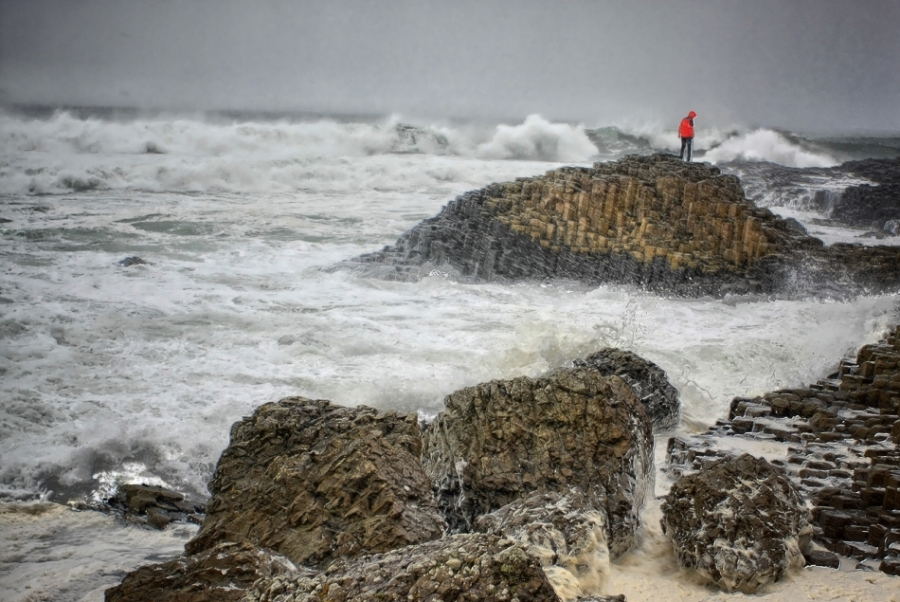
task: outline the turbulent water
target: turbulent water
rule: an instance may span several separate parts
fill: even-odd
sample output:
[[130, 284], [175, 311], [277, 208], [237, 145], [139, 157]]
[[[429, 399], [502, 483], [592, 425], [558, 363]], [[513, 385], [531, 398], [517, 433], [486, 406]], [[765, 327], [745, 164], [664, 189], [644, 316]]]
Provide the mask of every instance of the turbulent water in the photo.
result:
[[[698, 430], [723, 416], [732, 397], [815, 382], [834, 369], [836, 362], [898, 321], [897, 298], [891, 295], [838, 300], [672, 299], [614, 285], [588, 289], [573, 283], [461, 284], [438, 272], [415, 283], [384, 282], [329, 268], [343, 260], [381, 248], [464, 191], [570, 164], [588, 164], [629, 154], [678, 150], [673, 128], [588, 128], [532, 117], [518, 124], [408, 124], [399, 118], [343, 120], [290, 116], [187, 116], [9, 110], [0, 114], [0, 496], [0, 539], [20, 545], [0, 558], [0, 579], [16, 599], [95, 599], [104, 584], [115, 583], [124, 570], [150, 561], [164, 546], [126, 545], [105, 564], [58, 581], [33, 567], [49, 560], [27, 545], [28, 525], [57, 514], [22, 502], [102, 498], [123, 482], [159, 483], [201, 498], [232, 423], [264, 403], [292, 394], [435, 415], [447, 393], [488, 379], [541, 374], [608, 345], [629, 349], [659, 364], [682, 394], [684, 431]], [[822, 179], [799, 182], [797, 195], [770, 195], [758, 166], [769, 162], [792, 167], [828, 167], [849, 159], [900, 154], [900, 139], [822, 139], [766, 130], [699, 131], [696, 157], [745, 176], [748, 195], [776, 211], [796, 217], [827, 241], [861, 240], [859, 232], [823, 224], [815, 208], [796, 200], [821, 188], [838, 192], [850, 182]], [[74, 547], [61, 570], [115, 547], [117, 525], [93, 519], [89, 529], [105, 533]], [[67, 542], [76, 528], [62, 526], [49, 537]], [[135, 255], [147, 262], [126, 265]]]

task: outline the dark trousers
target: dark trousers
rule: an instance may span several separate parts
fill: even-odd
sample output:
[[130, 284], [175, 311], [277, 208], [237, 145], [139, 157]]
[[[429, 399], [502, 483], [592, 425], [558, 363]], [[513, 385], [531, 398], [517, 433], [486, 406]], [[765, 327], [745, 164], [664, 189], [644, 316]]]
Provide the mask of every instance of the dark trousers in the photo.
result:
[[682, 161], [691, 162], [692, 158], [692, 154], [693, 138], [684, 138], [684, 136], [681, 140], [681, 148], [680, 157]]

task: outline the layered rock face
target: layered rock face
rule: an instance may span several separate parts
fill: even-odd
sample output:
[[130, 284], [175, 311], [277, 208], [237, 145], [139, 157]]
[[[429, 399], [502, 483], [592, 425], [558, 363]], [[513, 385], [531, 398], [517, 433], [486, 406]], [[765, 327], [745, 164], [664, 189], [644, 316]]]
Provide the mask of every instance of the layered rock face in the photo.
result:
[[605, 348], [585, 358], [573, 361], [576, 367], [587, 367], [598, 371], [605, 376], [615, 375], [621, 378], [631, 386], [644, 405], [650, 418], [654, 428], [664, 429], [676, 426], [680, 417], [680, 405], [679, 392], [668, 380], [666, 373], [657, 365], [629, 351], [613, 348]]
[[565, 494], [574, 488], [586, 495], [591, 508], [605, 514], [610, 552], [615, 557], [631, 547], [645, 496], [653, 484], [652, 427], [643, 406], [630, 386], [616, 376], [605, 377], [591, 368], [562, 369], [541, 379], [523, 378], [493, 381], [458, 391], [445, 398], [446, 407], [427, 428], [422, 459], [426, 471], [434, 483], [438, 504], [453, 532], [470, 531], [477, 518], [536, 492], [556, 492]]
[[[736, 438], [764, 441], [769, 445], [783, 444], [785, 455], [783, 459], [771, 461], [782, 468], [812, 505], [812, 522], [815, 542], [834, 552], [869, 564], [889, 574], [900, 574], [900, 415], [900, 329], [898, 325], [880, 343], [861, 347], [855, 359], [842, 361], [839, 370], [832, 377], [804, 388], [779, 390], [754, 398], [734, 398], [728, 420], [720, 421], [702, 436], [670, 438], [667, 453], [668, 469], [675, 474], [698, 469], [732, 453], [729, 441]], [[839, 559], [816, 554], [815, 562], [836, 564]]]
[[128, 574], [120, 584], [105, 591], [106, 602], [228, 602], [235, 602], [240, 600], [245, 590], [258, 580], [283, 575], [311, 575], [310, 571], [299, 569], [285, 558], [247, 543], [224, 542], [193, 557], [181, 557], [164, 563], [144, 566]]
[[806, 563], [801, 553], [808, 545], [812, 530], [806, 518], [807, 510], [797, 490], [781, 470], [763, 460], [745, 454], [739, 457], [722, 459], [694, 474], [682, 477], [673, 485], [663, 504], [662, 530], [674, 545], [681, 568], [694, 568], [702, 576], [726, 590], [754, 593], [760, 588], [778, 579], [788, 568], [801, 567]]
[[222, 454], [209, 488], [213, 496], [207, 507], [207, 515], [197, 536], [185, 546], [188, 554], [196, 554], [225, 541], [246, 541], [281, 553], [299, 565], [324, 566], [338, 558], [388, 550], [441, 537], [445, 527], [431, 493], [431, 485], [419, 463], [422, 441], [416, 414], [380, 413], [369, 407], [345, 408], [320, 400], [289, 398], [259, 407], [252, 416], [232, 425], [230, 444]]
[[527, 554], [522, 547], [494, 535], [478, 534], [462, 534], [347, 562], [338, 562], [316, 577], [278, 577], [259, 581], [244, 595], [243, 602], [368, 602], [376, 600], [392, 600], [463, 602], [496, 602], [517, 600], [521, 602], [555, 602], [559, 600], [537, 560]]
[[394, 245], [357, 259], [370, 273], [385, 278], [414, 279], [436, 268], [452, 270], [465, 277], [482, 280], [571, 279], [592, 285], [604, 283], [629, 284], [668, 294], [720, 296], [729, 293], [816, 293], [823, 283], [834, 283], [837, 289], [866, 287], [880, 290], [900, 288], [900, 249], [894, 247], [862, 248], [836, 246], [824, 250], [822, 242], [746, 199], [738, 179], [704, 164], [687, 164], [667, 154], [643, 157], [632, 156], [617, 162], [595, 164], [593, 168], [565, 167], [538, 177], [497, 184], [465, 194], [450, 202], [440, 213], [404, 234]]

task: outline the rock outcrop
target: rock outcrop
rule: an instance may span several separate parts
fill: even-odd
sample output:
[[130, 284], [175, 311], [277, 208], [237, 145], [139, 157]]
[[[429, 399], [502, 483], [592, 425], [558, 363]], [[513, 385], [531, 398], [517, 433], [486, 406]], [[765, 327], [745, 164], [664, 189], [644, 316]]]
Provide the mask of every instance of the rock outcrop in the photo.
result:
[[452, 270], [462, 277], [480, 280], [571, 279], [591, 285], [613, 283], [634, 285], [665, 294], [722, 296], [728, 293], [785, 293], [820, 294], [824, 284], [827, 294], [856, 289], [893, 290], [900, 288], [900, 249], [893, 247], [859, 248], [843, 244], [825, 248], [822, 242], [746, 199], [738, 179], [706, 164], [687, 164], [669, 155], [631, 156], [617, 162], [595, 164], [592, 168], [566, 167], [532, 178], [522, 178], [464, 194], [448, 204], [440, 213], [407, 232], [391, 247], [357, 258], [366, 271], [383, 278], [414, 279], [436, 268]]
[[726, 590], [753, 593], [780, 578], [786, 570], [806, 564], [801, 552], [808, 547], [812, 530], [807, 520], [807, 510], [798, 491], [782, 471], [764, 460], [745, 454], [738, 457], [721, 459], [694, 474], [682, 476], [673, 486], [663, 502], [662, 529], [674, 546], [680, 567], [694, 569], [705, 578]]
[[[860, 184], [846, 188], [833, 206], [830, 217], [835, 220], [855, 226], [870, 228], [887, 231], [891, 228], [890, 223], [900, 221], [900, 158], [893, 159], [869, 159], [844, 163], [836, 169], [865, 179], [872, 183]], [[900, 234], [895, 225], [893, 234]]]
[[183, 493], [158, 486], [134, 483], [119, 485], [113, 496], [97, 501], [77, 499], [68, 501], [68, 505], [75, 510], [92, 510], [115, 515], [128, 524], [163, 530], [171, 524], [188, 522], [201, 525], [205, 512], [205, 504], [190, 500]]
[[158, 529], [163, 529], [172, 522], [182, 522], [186, 521], [198, 523], [202, 522], [205, 509], [203, 505], [186, 500], [183, 494], [157, 486], [137, 484], [126, 484], [119, 487], [115, 497], [107, 500], [108, 506], [122, 512], [126, 522], [151, 526]]
[[477, 531], [503, 536], [524, 547], [527, 553], [539, 561], [559, 597], [565, 601], [583, 598], [586, 593], [599, 591], [608, 577], [609, 557], [603, 514], [592, 508], [588, 499], [576, 489], [567, 494], [555, 493], [534, 493], [477, 519], [475, 527]]
[[375, 600], [395, 600], [461, 602], [496, 602], [517, 600], [521, 602], [559, 602], [539, 563], [520, 546], [494, 535], [478, 534], [460, 534], [434, 541], [396, 550], [383, 554], [334, 563], [322, 574], [312, 577], [283, 576], [261, 580], [244, 595], [243, 602], [369, 602]]
[[585, 358], [574, 361], [574, 366], [596, 369], [604, 376], [614, 375], [620, 377], [631, 386], [644, 405], [654, 427], [664, 429], [676, 426], [680, 417], [680, 405], [679, 392], [669, 381], [665, 372], [659, 366], [629, 351], [615, 348], [605, 348]]
[[576, 488], [587, 497], [592, 508], [605, 515], [610, 554], [618, 556], [632, 545], [644, 499], [654, 480], [652, 425], [642, 404], [628, 384], [616, 376], [602, 376], [596, 369], [567, 367], [542, 378], [521, 378], [493, 381], [457, 391], [445, 398], [445, 408], [426, 429], [422, 459], [426, 472], [434, 483], [438, 505], [453, 532], [470, 531], [479, 517], [536, 492], [555, 492], [565, 494]]
[[323, 401], [296, 397], [260, 406], [251, 416], [233, 424], [230, 443], [221, 456], [209, 488], [213, 496], [207, 506], [207, 515], [196, 537], [186, 545], [186, 551], [193, 556], [222, 542], [247, 542], [276, 551], [299, 565], [322, 567], [339, 558], [389, 550], [441, 537], [445, 526], [432, 498], [431, 485], [419, 462], [422, 440], [416, 414], [381, 413], [370, 407], [346, 408]]
[[240, 600], [245, 590], [258, 580], [282, 575], [287, 576], [313, 575], [310, 571], [299, 569], [284, 557], [256, 547], [250, 544], [225, 542], [192, 557], [181, 557], [164, 563], [144, 566], [128, 574], [120, 584], [105, 591], [105, 602], [236, 602]]
[[900, 575], [900, 410], [900, 329], [898, 325], [880, 343], [862, 346], [855, 359], [842, 361], [837, 372], [829, 378], [804, 388], [779, 390], [754, 398], [734, 398], [728, 419], [720, 421], [702, 436], [670, 438], [667, 451], [667, 470], [676, 475], [697, 470], [733, 453], [733, 438], [765, 441], [769, 447], [782, 444], [785, 458], [771, 461], [782, 467], [812, 506], [813, 541], [825, 548], [891, 574]]

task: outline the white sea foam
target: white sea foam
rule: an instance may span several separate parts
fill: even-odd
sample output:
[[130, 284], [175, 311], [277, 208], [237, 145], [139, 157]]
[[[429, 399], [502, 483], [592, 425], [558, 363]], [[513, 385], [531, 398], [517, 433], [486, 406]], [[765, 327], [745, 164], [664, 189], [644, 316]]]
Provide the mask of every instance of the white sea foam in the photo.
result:
[[[708, 424], [721, 415], [733, 395], [752, 395], [783, 386], [799, 386], [825, 376], [840, 356], [875, 338], [896, 318], [894, 297], [861, 297], [848, 301], [672, 300], [624, 288], [602, 287], [590, 291], [558, 285], [463, 285], [437, 275], [412, 284], [383, 282], [316, 270], [378, 246], [438, 208], [440, 201], [422, 197], [350, 199], [338, 205], [329, 197], [275, 197], [265, 202], [139, 195], [128, 201], [95, 194], [67, 200], [38, 213], [22, 208], [13, 226], [41, 238], [7, 236], [3, 316], [4, 420], [4, 465], [0, 473], [7, 495], [28, 496], [50, 474], [64, 487], [104, 479], [127, 463], [145, 463], [144, 477], [201, 492], [233, 422], [259, 404], [295, 393], [342, 402], [436, 413], [444, 394], [487, 379], [539, 374], [608, 345], [630, 349], [662, 366], [683, 395], [687, 423]], [[151, 263], [126, 269], [116, 265], [124, 255], [139, 255]]]
[[477, 147], [477, 152], [480, 157], [487, 159], [533, 159], [569, 162], [585, 162], [597, 153], [597, 149], [588, 138], [582, 125], [574, 127], [567, 124], [552, 124], [537, 115], [531, 115], [520, 125], [513, 126], [499, 125], [496, 132], [490, 140]]
[[[807, 141], [792, 138], [783, 133], [765, 128], [749, 129], [739, 125], [731, 128], [703, 127], [697, 125], [694, 143], [694, 153], [696, 160], [717, 164], [733, 161], [769, 162], [796, 168], [835, 166], [841, 162], [837, 157]], [[625, 133], [648, 141], [651, 148], [676, 153], [680, 152], [680, 139], [674, 130], [654, 123], [622, 123], [619, 127]]]
[[[236, 121], [206, 120], [201, 117], [144, 118], [122, 121], [77, 117], [65, 111], [40, 119], [0, 113], [0, 194], [62, 194], [74, 191], [107, 190], [131, 190], [159, 192], [265, 194], [315, 190], [344, 192], [351, 184], [364, 191], [448, 182], [473, 183], [482, 174], [469, 175], [481, 160], [587, 163], [601, 157], [583, 126], [552, 122], [533, 114], [519, 124], [488, 126], [434, 124], [406, 125], [399, 115], [375, 122], [347, 123], [324, 119], [301, 121]], [[735, 160], [768, 161], [796, 167], [835, 165], [836, 158], [775, 131], [763, 129], [744, 131], [697, 127], [697, 159], [717, 163]], [[646, 140], [651, 150], [677, 152], [680, 144], [674, 130], [657, 124], [621, 125], [621, 132]], [[422, 162], [395, 161], [396, 154], [427, 154], [434, 167], [421, 170]], [[645, 148], [620, 144], [615, 153], [646, 152]]]
[[191, 525], [177, 525], [163, 533], [134, 527], [121, 527], [112, 517], [93, 512], [73, 512], [63, 505], [48, 503], [26, 504], [0, 504], [0, 598], [6, 602], [103, 602], [104, 590], [119, 583], [124, 573], [146, 564], [164, 561], [178, 556], [187, 541], [198, 529]]
[[[841, 161], [823, 152], [817, 152], [790, 140], [784, 135], [773, 130], [760, 129], [724, 138], [703, 155], [703, 159], [712, 163], [719, 163], [738, 160], [749, 161], [768, 161], [790, 167], [827, 167], [836, 165]], [[696, 142], [699, 147], [708, 148], [712, 146], [711, 141], [701, 136]]]
[[[663, 367], [682, 394], [685, 418], [680, 433], [697, 430], [725, 414], [730, 398], [813, 382], [833, 369], [839, 357], [876, 338], [897, 319], [895, 296], [865, 296], [843, 301], [735, 299], [668, 299], [623, 287], [586, 288], [559, 284], [462, 284], [438, 274], [414, 283], [385, 282], [319, 269], [385, 245], [466, 189], [544, 172], [561, 164], [536, 158], [574, 158], [587, 151], [580, 128], [532, 118], [518, 126], [470, 131], [442, 126], [426, 131], [424, 144], [438, 146], [413, 154], [395, 119], [380, 124], [292, 123], [223, 124], [193, 120], [111, 122], [60, 115], [42, 121], [6, 116], [0, 122], [0, 195], [2, 282], [0, 288], [0, 498], [33, 500], [53, 489], [57, 499], [105, 494], [116, 482], [151, 481], [202, 496], [232, 424], [260, 404], [293, 394], [434, 415], [450, 391], [486, 380], [539, 374], [609, 345], [632, 350]], [[44, 588], [47, 576], [18, 572], [45, 552], [29, 548], [0, 575], [3, 586], [20, 579]], [[58, 574], [79, 566], [97, 550], [84, 541], [72, 547]], [[50, 541], [63, 536], [49, 517], [43, 531]], [[124, 268], [117, 262], [135, 254], [149, 263]], [[130, 560], [140, 565], [148, 556], [142, 551]], [[488, 156], [521, 156], [518, 160], [492, 159]]]

